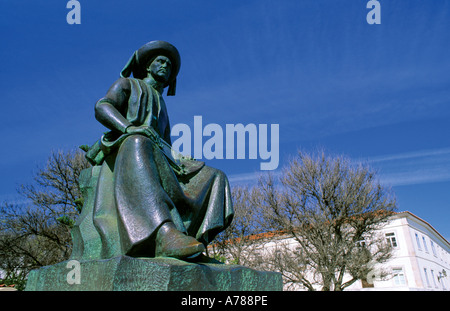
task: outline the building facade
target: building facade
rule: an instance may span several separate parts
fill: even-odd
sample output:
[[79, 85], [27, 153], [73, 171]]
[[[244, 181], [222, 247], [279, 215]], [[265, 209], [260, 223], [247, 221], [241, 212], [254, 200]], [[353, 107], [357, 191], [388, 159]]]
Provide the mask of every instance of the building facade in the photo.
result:
[[382, 279], [377, 276], [377, 267], [374, 267], [374, 273], [368, 278], [368, 282], [362, 281], [357, 281], [346, 290], [425, 290], [450, 291], [450, 243], [435, 229], [428, 223], [422, 219], [407, 211], [395, 214], [381, 230], [384, 235], [393, 248], [393, 257], [382, 266], [391, 273], [387, 278]]
[[[393, 255], [390, 260], [382, 264], [376, 264], [365, 280], [358, 280], [344, 290], [353, 291], [375, 291], [379, 290], [390, 291], [450, 291], [450, 244], [440, 233], [424, 220], [407, 211], [394, 214], [389, 220], [376, 234], [381, 234], [392, 247]], [[280, 232], [269, 232], [249, 237], [242, 257], [248, 261], [242, 261], [240, 264], [253, 266], [258, 269], [258, 263], [264, 263], [264, 259], [276, 253], [280, 245], [294, 250], [299, 243]], [[306, 290], [295, 284], [285, 285], [284, 290]], [[229, 253], [224, 257], [230, 261], [234, 257]], [[239, 240], [228, 242], [238, 247]], [[346, 276], [343, 281], [351, 280], [351, 276]], [[383, 271], [385, 276], [381, 277], [382, 273], [379, 271]], [[320, 289], [319, 281], [316, 289]], [[227, 249], [232, 251], [231, 246]]]

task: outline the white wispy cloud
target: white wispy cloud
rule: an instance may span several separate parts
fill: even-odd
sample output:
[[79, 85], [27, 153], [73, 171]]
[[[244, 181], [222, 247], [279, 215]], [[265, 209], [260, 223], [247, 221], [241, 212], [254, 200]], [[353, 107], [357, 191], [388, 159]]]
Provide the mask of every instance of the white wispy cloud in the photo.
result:
[[278, 170], [270, 171], [257, 171], [246, 173], [236, 174], [232, 174], [228, 176], [228, 179], [231, 185], [255, 185], [258, 181], [261, 176], [269, 173], [276, 179], [278, 179], [282, 173], [282, 169], [276, 169]]
[[393, 186], [397, 186], [421, 184], [446, 181], [450, 181], [450, 148], [442, 148], [438, 149], [432, 149], [386, 155], [368, 158], [367, 162], [376, 169], [378, 170], [381, 182]]
[[[400, 186], [450, 181], [450, 148], [441, 148], [439, 149], [431, 149], [409, 152], [362, 158], [353, 159], [353, 162], [358, 163], [365, 162], [377, 170], [380, 183], [392, 186]], [[229, 175], [229, 181], [233, 184], [255, 184], [263, 172], [258, 171]], [[279, 177], [282, 173], [282, 168], [271, 172], [275, 178]]]
[[413, 159], [426, 158], [435, 158], [443, 155], [448, 157], [450, 154], [450, 148], [442, 148], [440, 149], [431, 149], [408, 152], [396, 154], [386, 155], [371, 157], [368, 159], [371, 163], [382, 162], [397, 160]]

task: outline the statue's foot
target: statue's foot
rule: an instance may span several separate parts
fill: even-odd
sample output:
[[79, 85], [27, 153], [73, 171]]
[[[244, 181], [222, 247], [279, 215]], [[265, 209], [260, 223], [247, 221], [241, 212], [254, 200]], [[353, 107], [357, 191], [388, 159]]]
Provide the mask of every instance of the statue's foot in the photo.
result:
[[205, 249], [204, 245], [192, 237], [188, 236], [177, 230], [174, 224], [169, 222], [162, 225], [157, 234], [156, 241], [155, 257], [171, 257], [180, 259], [187, 258], [193, 258], [201, 254]]

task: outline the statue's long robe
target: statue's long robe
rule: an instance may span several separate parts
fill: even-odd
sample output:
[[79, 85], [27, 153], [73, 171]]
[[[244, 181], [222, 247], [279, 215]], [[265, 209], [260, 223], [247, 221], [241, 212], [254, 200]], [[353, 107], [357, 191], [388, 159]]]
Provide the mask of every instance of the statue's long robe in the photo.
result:
[[[88, 153], [101, 167], [94, 203], [93, 222], [101, 238], [102, 249], [100, 258], [110, 258], [122, 254], [139, 257], [154, 257], [154, 241], [157, 230], [164, 222], [173, 221], [179, 230], [195, 238], [206, 245], [231, 223], [233, 212], [229, 183], [224, 173], [219, 170], [206, 166], [203, 162], [186, 159], [182, 160], [185, 170], [185, 174], [175, 172], [162, 151], [150, 138], [143, 135], [124, 134], [113, 130], [103, 136], [93, 149], [97, 148], [96, 153], [91, 149]], [[120, 103], [121, 114], [135, 126], [147, 125], [152, 127], [170, 145], [170, 126], [166, 106], [160, 94], [141, 80], [129, 78], [131, 90], [127, 103]]]

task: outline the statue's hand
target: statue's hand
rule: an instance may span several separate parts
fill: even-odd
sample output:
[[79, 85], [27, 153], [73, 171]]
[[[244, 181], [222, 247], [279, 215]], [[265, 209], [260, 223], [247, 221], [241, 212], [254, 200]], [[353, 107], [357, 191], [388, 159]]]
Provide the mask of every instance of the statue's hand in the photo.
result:
[[139, 134], [147, 136], [147, 135], [149, 128], [149, 127], [145, 125], [140, 125], [142, 126], [131, 126], [127, 127], [126, 132], [128, 134]]
[[160, 144], [160, 138], [156, 131], [151, 127], [144, 125], [140, 125], [142, 126], [131, 126], [127, 127], [126, 132], [128, 134], [140, 134], [152, 139], [156, 143]]

